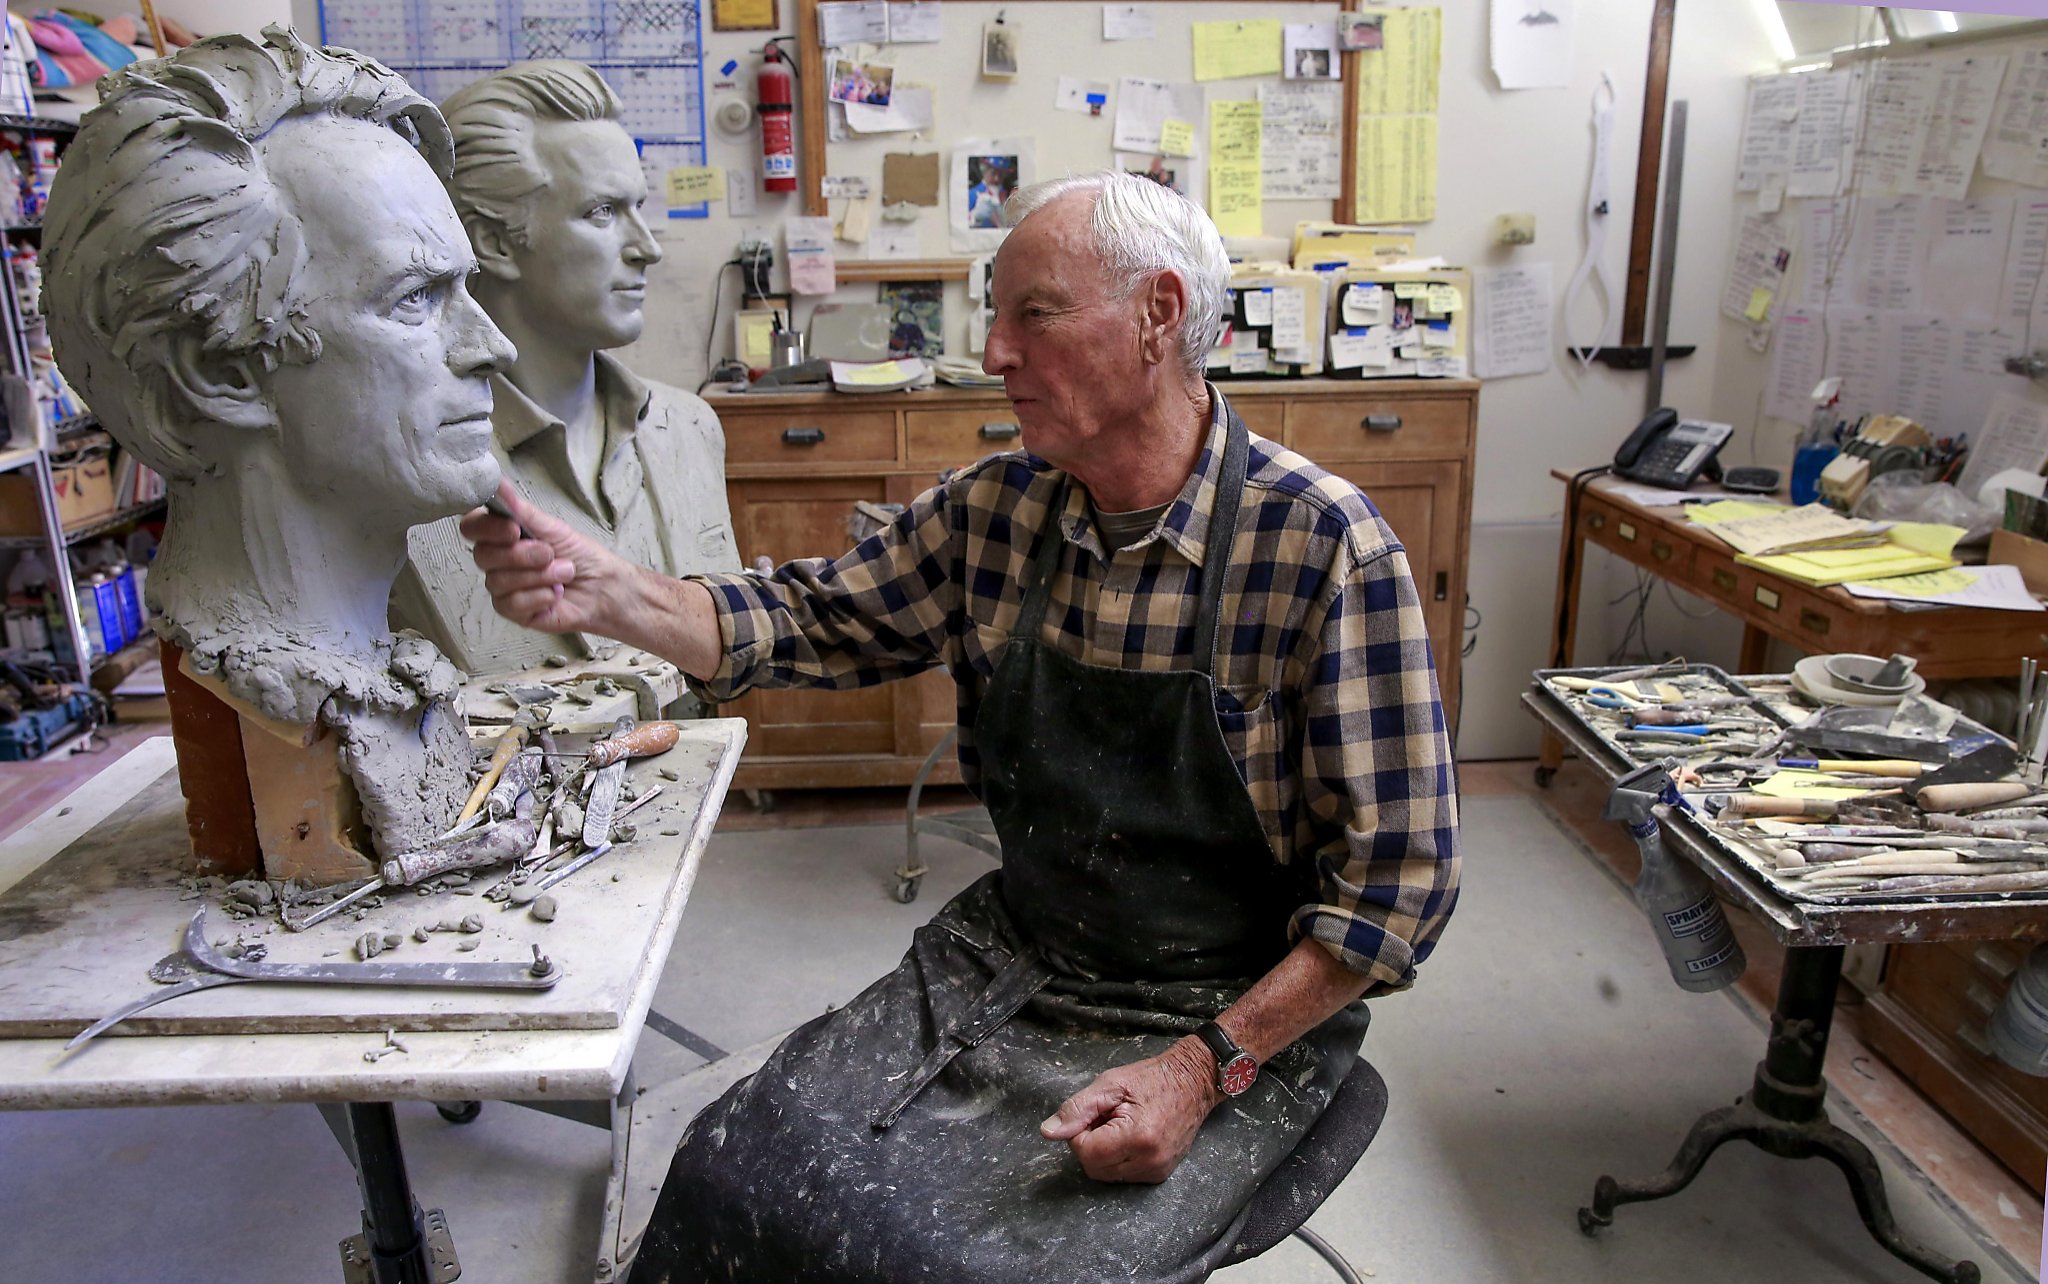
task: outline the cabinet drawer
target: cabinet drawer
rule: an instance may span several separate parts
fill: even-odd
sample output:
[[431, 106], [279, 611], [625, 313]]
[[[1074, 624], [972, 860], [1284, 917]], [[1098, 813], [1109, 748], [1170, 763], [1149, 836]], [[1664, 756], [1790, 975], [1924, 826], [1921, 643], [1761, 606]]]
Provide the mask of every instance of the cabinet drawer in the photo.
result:
[[907, 458], [910, 463], [945, 466], [960, 464], [1021, 447], [1021, 431], [1013, 408], [1004, 403], [978, 408], [938, 411], [905, 411]]
[[726, 414], [721, 416], [726, 438], [727, 460], [734, 464], [801, 464], [821, 462], [893, 462], [896, 456], [896, 425], [893, 411], [834, 411], [826, 412], [787, 411], [773, 414]]
[[1468, 442], [1469, 406], [1465, 400], [1433, 398], [1374, 400], [1362, 397], [1354, 401], [1293, 401], [1288, 412], [1289, 445], [1312, 460], [1404, 458], [1462, 458]]
[[1285, 414], [1283, 401], [1248, 397], [1230, 398], [1226, 390], [1225, 397], [1251, 432], [1275, 442], [1284, 442], [1283, 429]]

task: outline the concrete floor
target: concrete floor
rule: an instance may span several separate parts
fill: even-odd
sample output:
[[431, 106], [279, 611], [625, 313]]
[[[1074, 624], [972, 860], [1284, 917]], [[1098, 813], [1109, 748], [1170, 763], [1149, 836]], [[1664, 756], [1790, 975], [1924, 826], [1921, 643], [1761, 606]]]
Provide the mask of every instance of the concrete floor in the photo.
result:
[[[1694, 1118], [1746, 1089], [1765, 1031], [1751, 1009], [1727, 996], [1687, 996], [1672, 986], [1625, 889], [1533, 800], [1467, 796], [1465, 900], [1414, 991], [1380, 1003], [1366, 1049], [1392, 1090], [1388, 1120], [1372, 1149], [1312, 1224], [1375, 1280], [1438, 1284], [1543, 1281], [1908, 1281], [1919, 1277], [1868, 1241], [1840, 1178], [1829, 1166], [1772, 1159], [1744, 1145], [1724, 1148], [1691, 1189], [1672, 1201], [1625, 1208], [1598, 1240], [1580, 1235], [1573, 1214], [1601, 1172], [1641, 1177], [1662, 1167]], [[339, 1280], [335, 1243], [357, 1227], [357, 1199], [348, 1168], [311, 1106], [0, 1114], [0, 1280], [290, 1282]], [[889, 898], [901, 824], [721, 833], [712, 844], [643, 1040], [628, 1219], [644, 1218], [673, 1138], [693, 1111], [762, 1058], [784, 1030], [852, 994], [896, 960], [913, 928], [990, 862], [952, 844], [930, 844], [923, 899], [905, 907]], [[588, 1279], [608, 1150], [601, 1131], [493, 1104], [474, 1125], [448, 1126], [426, 1105], [399, 1108], [409, 1164], [422, 1202], [445, 1208], [469, 1281], [546, 1284]], [[2035, 1279], [2032, 1268], [1982, 1238], [1854, 1111], [1837, 1104], [1835, 1117], [1876, 1149], [1905, 1231], [1946, 1253], [1973, 1258], [1997, 1284]], [[1240, 1284], [1334, 1278], [1306, 1249], [1294, 1243], [1216, 1278]]]

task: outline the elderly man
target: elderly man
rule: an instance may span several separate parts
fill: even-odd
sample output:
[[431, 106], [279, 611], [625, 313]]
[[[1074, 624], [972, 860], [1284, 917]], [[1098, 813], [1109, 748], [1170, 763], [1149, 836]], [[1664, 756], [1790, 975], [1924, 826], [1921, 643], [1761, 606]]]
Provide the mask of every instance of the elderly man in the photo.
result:
[[699, 1114], [679, 1148], [631, 1277], [638, 1284], [709, 1280], [1191, 1281], [1208, 1275], [1236, 1236], [1249, 1196], [1305, 1133], [1353, 1062], [1368, 1019], [1360, 996], [1407, 987], [1451, 912], [1457, 880], [1453, 775], [1421, 611], [1402, 549], [1361, 492], [1247, 430], [1202, 372], [1229, 272], [1214, 225], [1180, 195], [1128, 174], [1098, 174], [1041, 184], [1010, 199], [984, 368], [1003, 376], [1028, 448], [959, 471], [838, 561], [791, 562], [772, 575], [672, 580], [637, 569], [537, 512], [522, 540], [511, 522], [476, 512], [463, 522], [500, 611], [539, 629], [590, 628], [669, 656], [719, 696], [756, 684], [860, 685], [947, 664], [960, 686], [961, 765], [996, 819], [1004, 863], [940, 911], [893, 974], [790, 1036], [760, 1071]]
[[[740, 568], [724, 486], [724, 441], [716, 416], [704, 401], [682, 390], [639, 379], [607, 352], [640, 338], [649, 269], [664, 256], [640, 211], [649, 193], [635, 144], [621, 123], [621, 100], [594, 70], [577, 62], [550, 60], [514, 64], [466, 86], [442, 104], [456, 148], [450, 189], [481, 269], [473, 287], [484, 308], [517, 345], [519, 358], [493, 379], [495, 449], [505, 474], [529, 500], [625, 557], [672, 575]], [[552, 637], [512, 627], [493, 613], [452, 520], [417, 530], [393, 602], [394, 619], [422, 632], [471, 674], [491, 674], [533, 666], [553, 653], [573, 658], [591, 653], [583, 637]]]
[[[260, 39], [222, 36], [112, 74], [67, 156], [46, 213], [47, 300], [56, 354], [113, 436], [168, 481], [168, 528], [147, 588], [163, 634], [241, 712], [298, 728], [332, 728], [341, 740], [248, 747], [252, 774], [298, 753], [310, 772], [273, 797], [330, 797], [329, 786], [354, 790], [380, 855], [409, 851], [446, 827], [467, 794], [468, 738], [450, 703], [460, 675], [416, 635], [392, 635], [385, 608], [410, 526], [461, 513], [494, 491], [501, 474], [490, 452], [491, 378], [515, 353], [466, 288], [475, 261], [442, 183], [452, 152], [440, 113], [389, 69], [344, 50], [318, 50], [274, 26]], [[296, 802], [270, 827], [260, 791], [255, 804], [263, 841], [272, 874], [326, 882], [366, 872], [353, 844], [355, 799], [324, 809], [323, 828], [301, 822]], [[187, 789], [204, 783], [188, 762]]]

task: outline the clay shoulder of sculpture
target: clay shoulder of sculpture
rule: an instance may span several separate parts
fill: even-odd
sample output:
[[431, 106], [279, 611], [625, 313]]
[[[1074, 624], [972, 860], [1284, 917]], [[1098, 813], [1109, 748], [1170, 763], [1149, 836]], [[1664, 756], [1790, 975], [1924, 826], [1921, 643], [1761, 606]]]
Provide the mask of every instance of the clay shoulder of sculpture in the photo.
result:
[[382, 666], [288, 638], [253, 638], [248, 635], [196, 636], [185, 629], [159, 622], [159, 631], [187, 654], [187, 663], [199, 674], [217, 679], [236, 697], [272, 718], [289, 723], [311, 723], [340, 706], [375, 713], [409, 710], [431, 701], [453, 699], [464, 676], [430, 641], [412, 630], [401, 630], [375, 650]]
[[641, 377], [639, 381], [649, 395], [645, 422], [654, 426], [695, 429], [723, 443], [723, 431], [716, 412], [708, 402], [690, 391]]

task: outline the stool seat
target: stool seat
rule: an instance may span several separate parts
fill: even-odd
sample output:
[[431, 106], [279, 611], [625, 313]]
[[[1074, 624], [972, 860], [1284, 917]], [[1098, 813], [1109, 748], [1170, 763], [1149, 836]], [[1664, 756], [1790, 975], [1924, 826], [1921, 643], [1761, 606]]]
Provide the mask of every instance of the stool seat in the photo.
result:
[[1345, 1178], [1370, 1145], [1384, 1119], [1388, 1103], [1387, 1085], [1373, 1066], [1361, 1056], [1338, 1087], [1327, 1108], [1294, 1149], [1252, 1197], [1243, 1227], [1221, 1265], [1234, 1265], [1261, 1254], [1291, 1235], [1299, 1235], [1349, 1281], [1358, 1277], [1335, 1251], [1303, 1227], [1305, 1223]]

